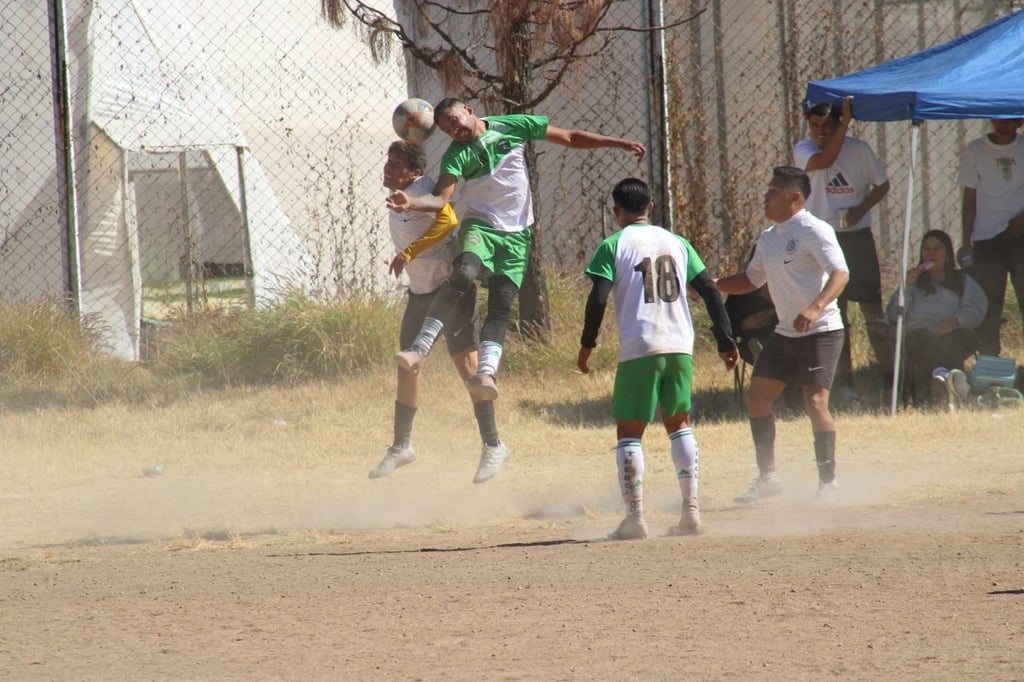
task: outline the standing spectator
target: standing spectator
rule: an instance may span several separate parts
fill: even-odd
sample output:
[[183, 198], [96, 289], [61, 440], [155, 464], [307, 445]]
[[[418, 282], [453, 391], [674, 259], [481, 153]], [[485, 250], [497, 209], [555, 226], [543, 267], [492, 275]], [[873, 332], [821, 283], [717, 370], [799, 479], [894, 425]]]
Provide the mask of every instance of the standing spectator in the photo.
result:
[[808, 138], [798, 142], [793, 151], [794, 164], [808, 172], [812, 189], [806, 207], [813, 215], [828, 223], [835, 229], [849, 269], [850, 282], [837, 300], [844, 328], [845, 341], [836, 374], [839, 402], [847, 402], [858, 397], [853, 380], [850, 326], [847, 311], [849, 301], [858, 302], [867, 327], [868, 337], [881, 372], [883, 385], [891, 386], [893, 358], [882, 302], [880, 267], [871, 225], [871, 209], [887, 195], [890, 185], [885, 168], [865, 141], [846, 135], [851, 119], [851, 97], [845, 97], [840, 108], [826, 103], [810, 107], [804, 115], [808, 123]]
[[963, 151], [959, 171], [959, 184], [963, 187], [961, 224], [962, 238], [959, 256], [962, 263], [974, 262], [968, 269], [981, 286], [987, 298], [988, 306], [986, 317], [977, 330], [980, 352], [998, 356], [1001, 350], [1000, 333], [1008, 275], [1011, 281], [1021, 310], [1024, 316], [1024, 138], [1016, 132], [1024, 122], [1022, 118], [991, 120], [992, 132], [969, 143]]
[[[459, 198], [463, 218], [453, 272], [429, 308], [422, 326], [412, 343], [395, 357], [397, 365], [416, 372], [461, 299], [470, 294], [476, 279], [483, 280], [488, 289], [487, 315], [482, 326], [478, 368], [467, 384], [476, 399], [495, 400], [498, 395], [496, 380], [512, 306], [525, 273], [532, 240], [533, 213], [531, 191], [525, 158], [525, 144], [541, 140], [576, 149], [614, 148], [635, 154], [641, 161], [647, 151], [642, 143], [580, 130], [566, 130], [549, 125], [547, 117], [519, 114], [479, 118], [470, 106], [454, 98], [444, 98], [434, 109], [435, 124], [453, 140], [442, 158], [440, 176], [432, 194], [411, 197], [399, 191], [388, 197], [388, 206], [399, 212], [410, 210], [434, 212], [450, 201], [458, 183], [462, 183]], [[482, 482], [494, 476], [511, 453], [501, 441], [485, 442], [475, 482]]]
[[[406, 271], [409, 280], [408, 297], [400, 329], [400, 347], [407, 347], [418, 331], [430, 304], [450, 272], [457, 218], [450, 204], [446, 204], [436, 213], [399, 213], [389, 210], [389, 229], [397, 253], [389, 269], [397, 276]], [[413, 422], [419, 405], [420, 373], [399, 368], [397, 372], [397, 394], [394, 409], [394, 440], [377, 467], [369, 473], [370, 478], [382, 478], [417, 459], [411, 440]], [[383, 186], [392, 191], [402, 191], [411, 196], [431, 193], [434, 186], [433, 179], [425, 175], [426, 157], [421, 146], [397, 140], [389, 146], [383, 170]], [[464, 381], [472, 377], [476, 367], [478, 338], [476, 295], [462, 299], [450, 326], [445, 328], [446, 343], [453, 362]], [[474, 411], [482, 439], [486, 442], [498, 438], [493, 401], [473, 399]]]
[[[965, 360], [978, 350], [978, 341], [974, 330], [983, 320], [987, 306], [984, 293], [976, 280], [956, 269], [952, 240], [946, 232], [932, 229], [922, 237], [919, 264], [907, 273], [904, 308], [905, 353], [904, 358], [906, 385], [913, 404], [924, 404], [924, 389], [931, 381], [939, 390], [931, 390], [931, 399], [948, 408], [958, 399], [963, 400], [968, 392], [967, 377], [963, 372]], [[896, 322], [898, 300], [895, 293], [889, 300], [887, 312], [890, 322]], [[936, 369], [948, 371], [948, 375], [935, 373]]]
[[811, 421], [819, 480], [817, 499], [827, 502], [836, 495], [835, 466], [836, 428], [827, 402], [844, 340], [842, 323], [836, 300], [849, 278], [844, 256], [831, 226], [805, 210], [805, 201], [811, 190], [808, 175], [800, 168], [785, 166], [775, 168], [764, 198], [765, 216], [774, 223], [759, 236], [754, 254], [745, 271], [716, 281], [721, 292], [732, 294], [748, 293], [767, 283], [780, 321], [755, 362], [746, 400], [759, 474], [749, 489], [735, 499], [739, 503], [747, 503], [782, 493], [782, 484], [775, 466], [775, 420], [772, 411], [773, 400], [790, 384], [801, 385], [805, 409]]
[[619, 335], [619, 354], [613, 394], [613, 412], [617, 425], [616, 459], [621, 490], [628, 514], [608, 539], [621, 540], [647, 538], [647, 528], [643, 513], [643, 478], [645, 467], [641, 441], [647, 424], [653, 421], [658, 407], [670, 442], [671, 454], [682, 497], [681, 523], [669, 530], [674, 536], [701, 533], [698, 497], [698, 446], [690, 425], [694, 332], [685, 293], [688, 284], [702, 297], [711, 318], [720, 356], [728, 370], [736, 366], [739, 356], [722, 299], [699, 256], [687, 240], [649, 222], [649, 212], [653, 205], [649, 188], [641, 179], [629, 178], [620, 181], [612, 191], [614, 218], [621, 229], [600, 243], [585, 271], [593, 283], [586, 307], [577, 365], [584, 374], [589, 372], [588, 360], [596, 342], [610, 292], [614, 292], [614, 307]]

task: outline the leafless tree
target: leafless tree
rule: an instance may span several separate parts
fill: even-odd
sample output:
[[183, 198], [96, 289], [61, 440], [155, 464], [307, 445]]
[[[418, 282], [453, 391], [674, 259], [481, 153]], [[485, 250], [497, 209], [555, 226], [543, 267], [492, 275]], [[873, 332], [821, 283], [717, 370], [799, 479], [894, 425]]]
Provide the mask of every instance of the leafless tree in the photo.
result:
[[[437, 72], [446, 92], [467, 101], [478, 101], [505, 113], [526, 113], [542, 103], [582, 61], [605, 50], [617, 31], [658, 31], [690, 21], [693, 16], [669, 26], [647, 27], [609, 25], [608, 16], [613, 4], [637, 0], [481, 0], [469, 1], [407, 0], [411, 18], [405, 24], [360, 0], [321, 0], [321, 13], [333, 26], [345, 26], [349, 17], [355, 18], [375, 59], [385, 59], [397, 42], [405, 54]], [[550, 312], [546, 283], [542, 268], [536, 154], [532, 144], [527, 146], [526, 155], [537, 221], [533, 226], [534, 244], [519, 299], [520, 329], [529, 335], [546, 339], [550, 332]], [[488, 30], [472, 34], [458, 33], [452, 28], [474, 19], [484, 22]]]

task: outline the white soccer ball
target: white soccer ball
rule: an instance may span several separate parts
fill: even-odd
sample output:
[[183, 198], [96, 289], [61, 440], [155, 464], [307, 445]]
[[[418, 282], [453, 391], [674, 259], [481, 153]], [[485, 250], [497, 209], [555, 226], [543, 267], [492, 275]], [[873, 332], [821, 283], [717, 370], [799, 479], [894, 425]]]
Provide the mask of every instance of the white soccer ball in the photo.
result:
[[435, 128], [432, 104], [422, 99], [416, 98], [410, 98], [400, 103], [395, 109], [392, 116], [392, 124], [397, 135], [408, 142], [419, 144], [425, 141], [433, 132]]

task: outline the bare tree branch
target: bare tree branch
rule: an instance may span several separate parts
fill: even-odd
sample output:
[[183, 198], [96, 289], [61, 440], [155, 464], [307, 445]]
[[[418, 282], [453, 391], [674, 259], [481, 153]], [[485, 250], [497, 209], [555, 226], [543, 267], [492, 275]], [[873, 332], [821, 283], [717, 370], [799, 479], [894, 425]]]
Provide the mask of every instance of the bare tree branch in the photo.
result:
[[465, 10], [461, 10], [442, 3], [431, 0], [420, 0], [419, 5], [424, 6], [436, 7], [447, 13], [462, 16], [483, 16], [490, 13], [491, 9]]
[[[407, 26], [368, 5], [366, 0], [321, 0], [321, 13], [332, 26], [343, 27], [349, 15], [360, 25], [375, 60], [380, 60], [394, 40], [404, 49], [406, 56], [437, 72], [447, 92], [469, 101], [495, 105], [505, 113], [531, 112], [542, 103], [564, 82], [570, 71], [606, 51], [618, 33], [652, 33], [672, 29], [695, 20], [705, 11], [706, 1], [691, 16], [669, 24], [650, 27], [606, 26], [612, 6], [626, 0], [411, 0], [414, 16]], [[543, 335], [550, 327], [538, 237], [535, 242], [520, 299], [520, 321], [524, 329], [536, 329]], [[469, 21], [477, 21], [488, 20], [488, 29], [468, 38], [465, 32], [454, 34]], [[536, 159], [528, 156], [532, 190], [536, 190]], [[532, 228], [539, 235], [540, 222]]]
[[693, 14], [670, 24], [665, 24], [660, 26], [644, 27], [619, 26], [601, 27], [596, 30], [600, 32], [624, 32], [647, 33], [663, 31], [680, 26], [695, 20], [706, 11], [707, 7], [703, 7]]

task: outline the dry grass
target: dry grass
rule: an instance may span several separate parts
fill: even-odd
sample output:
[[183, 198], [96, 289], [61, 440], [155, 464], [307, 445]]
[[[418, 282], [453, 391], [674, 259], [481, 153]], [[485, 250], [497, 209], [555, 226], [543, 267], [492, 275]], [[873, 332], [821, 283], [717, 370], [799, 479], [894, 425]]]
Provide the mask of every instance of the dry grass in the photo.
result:
[[[54, 407], [0, 415], [5, 440], [0, 485], [0, 548], [35, 547], [72, 542], [99, 543], [168, 539], [174, 549], [201, 549], [210, 545], [243, 546], [280, 533], [304, 533], [337, 541], [355, 530], [396, 527], [446, 529], [519, 518], [558, 520], [571, 517], [614, 516], [618, 511], [612, 451], [616, 439], [609, 413], [614, 362], [608, 357], [587, 377], [566, 366], [536, 376], [506, 375], [497, 415], [502, 435], [515, 452], [498, 486], [470, 486], [480, 445], [469, 402], [450, 365], [433, 358], [413, 437], [421, 460], [400, 475], [372, 483], [365, 478], [390, 441], [393, 375], [390, 369], [378, 369], [344, 381], [289, 388], [251, 388], [202, 393], [169, 407], [111, 402], [88, 410]], [[1024, 439], [1024, 411], [996, 413], [972, 412], [953, 415], [902, 413], [896, 419], [864, 413], [839, 415], [840, 473], [858, 501], [875, 503], [898, 486], [910, 499], [929, 496], [963, 460], [984, 468], [994, 487], [1020, 467], [1003, 449]], [[725, 506], [754, 470], [748, 428], [738, 409], [732, 416], [696, 422], [701, 449], [703, 498], [708, 509]], [[649, 505], [655, 514], [672, 515], [677, 500], [666, 439], [660, 427], [652, 427], [644, 440], [648, 463]], [[781, 468], [800, 485], [813, 486], [809, 427], [804, 418], [780, 421], [778, 447]], [[731, 374], [705, 369], [700, 384], [731, 393]], [[144, 477], [143, 469], [159, 464], [165, 471], [162, 477]]]
[[[305, 348], [287, 376], [304, 380], [246, 382], [228, 373], [209, 390], [181, 375], [160, 376], [154, 369], [94, 363], [87, 352], [74, 373], [54, 370], [8, 374], [0, 415], [4, 444], [0, 469], [0, 547], [168, 538], [182, 549], [247, 544], [284, 532], [323, 534], [334, 542], [356, 529], [403, 527], [459, 528], [464, 524], [518, 518], [558, 520], [616, 514], [619, 506], [611, 455], [615, 440], [609, 405], [615, 366], [614, 323], [609, 316], [588, 377], [575, 370], [575, 359], [584, 287], [577, 278], [552, 278], [554, 340], [547, 345], [530, 345], [511, 337], [498, 408], [499, 430], [515, 454], [499, 486], [468, 486], [479, 451], [479, 439], [469, 402], [441, 348], [428, 362], [423, 399], [413, 438], [421, 459], [410, 473], [368, 485], [366, 476], [390, 442], [395, 379], [387, 360], [392, 350], [398, 311], [382, 307], [364, 314], [380, 340], [351, 339], [358, 318], [303, 306], [276, 314], [290, 321], [289, 334], [302, 325], [319, 338], [340, 337], [363, 358], [357, 371], [343, 373], [343, 353], [302, 340], [277, 342], [267, 328], [263, 348]], [[931, 484], [964, 458], [990, 468], [994, 482], [1012, 468], [1013, 458], [993, 454], [1024, 440], [1024, 412], [971, 412], [950, 416], [909, 411], [890, 419], [879, 406], [866, 403], [838, 414], [840, 471], [868, 500], [894, 484], [914, 489], [910, 497], [931, 495]], [[703, 498], [711, 508], [724, 505], [753, 472], [749, 430], [733, 391], [733, 377], [717, 362], [704, 321], [696, 354], [695, 422], [702, 453]], [[646, 437], [652, 508], [670, 514], [677, 496], [662, 428], [653, 425]], [[779, 456], [782, 466], [812, 486], [810, 428], [805, 418], [783, 418], [779, 425]], [[877, 380], [865, 360], [863, 333], [855, 335], [855, 354], [863, 386]], [[312, 378], [310, 357], [336, 357], [334, 369]], [[1019, 354], [1018, 320], [1008, 321], [1013, 352]], [[143, 470], [162, 465], [163, 477], [144, 477]], [[196, 348], [217, 348], [214, 340], [202, 337]], [[222, 347], [238, 349], [229, 335]]]

